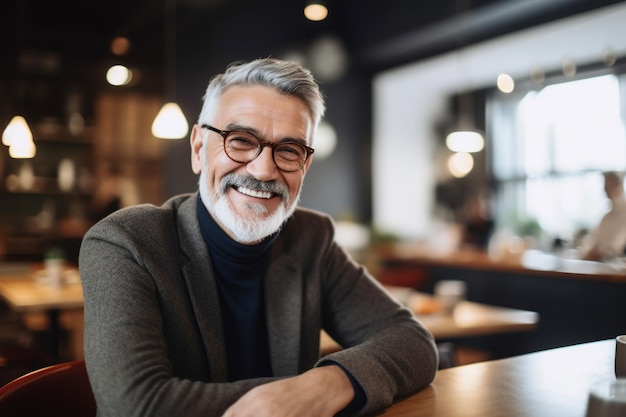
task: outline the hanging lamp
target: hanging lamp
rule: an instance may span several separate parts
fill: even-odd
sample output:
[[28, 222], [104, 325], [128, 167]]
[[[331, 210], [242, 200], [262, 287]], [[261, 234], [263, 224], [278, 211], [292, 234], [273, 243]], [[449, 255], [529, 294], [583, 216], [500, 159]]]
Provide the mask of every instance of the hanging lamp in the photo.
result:
[[[9, 148], [9, 155], [13, 158], [33, 158], [36, 153], [36, 147], [33, 141], [33, 134], [24, 116], [18, 114], [12, 118], [4, 130], [2, 136], [2, 143]], [[19, 19], [16, 32], [16, 53], [19, 55], [22, 51], [21, 46], [22, 32], [26, 30], [23, 20], [25, 5], [19, 2]], [[18, 78], [22, 71], [19, 56], [17, 57], [16, 62]], [[18, 93], [16, 88], [15, 98], [21, 105], [23, 100]]]
[[[473, 153], [481, 151], [485, 145], [485, 140], [482, 131], [476, 127], [475, 112], [474, 93], [460, 92], [457, 95], [458, 99], [456, 123], [453, 128], [448, 134], [445, 141], [448, 149], [454, 152], [461, 153]], [[463, 80], [471, 85], [471, 78], [468, 72], [470, 67], [464, 63], [465, 47], [465, 38], [459, 37], [458, 41], [459, 47], [455, 55], [456, 61], [456, 67], [458, 74], [458, 79]], [[470, 19], [471, 1], [457, 0], [456, 9], [459, 16], [463, 15], [465, 20]]]
[[[181, 139], [187, 135], [189, 128], [188, 123], [179, 105], [174, 101], [168, 101], [163, 106], [158, 113], [152, 125], [152, 133], [155, 137], [163, 139]], [[165, 14], [164, 18], [165, 26], [165, 63], [166, 69], [165, 73], [166, 97], [173, 99], [174, 95], [176, 79], [175, 78], [175, 8], [176, 10], [175, 0], [165, 0]]]
[[189, 127], [186, 119], [179, 105], [175, 102], [166, 102], [158, 113], [152, 125], [152, 133], [155, 137], [163, 139], [180, 139], [187, 135]]
[[33, 158], [36, 153], [36, 147], [33, 141], [33, 136], [29, 126], [24, 117], [20, 115], [15, 115], [2, 133], [2, 143], [9, 147], [9, 155], [13, 158]]

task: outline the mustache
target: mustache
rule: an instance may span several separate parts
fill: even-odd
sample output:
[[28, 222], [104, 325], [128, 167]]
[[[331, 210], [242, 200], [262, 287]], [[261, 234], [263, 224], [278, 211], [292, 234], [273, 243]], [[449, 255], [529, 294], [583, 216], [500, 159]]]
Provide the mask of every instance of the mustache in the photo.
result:
[[224, 176], [221, 181], [221, 189], [222, 193], [225, 193], [228, 187], [244, 187], [259, 191], [267, 191], [279, 195], [284, 201], [289, 201], [289, 189], [283, 184], [273, 180], [271, 181], [260, 181], [252, 177], [239, 175], [231, 173]]

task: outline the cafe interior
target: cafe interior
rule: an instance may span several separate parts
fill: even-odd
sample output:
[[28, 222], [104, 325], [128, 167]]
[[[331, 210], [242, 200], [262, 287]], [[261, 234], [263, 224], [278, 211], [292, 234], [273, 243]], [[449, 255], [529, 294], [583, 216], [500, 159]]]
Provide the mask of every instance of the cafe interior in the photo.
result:
[[[432, 2], [327, 0], [323, 18], [305, 17], [305, 0], [114, 0], [99, 2], [22, 0], [3, 3], [1, 16], [0, 116], [3, 144], [0, 148], [0, 385], [32, 369], [53, 363], [82, 359], [82, 301], [77, 261], [82, 236], [96, 221], [116, 209], [142, 203], [160, 204], [173, 195], [196, 191], [197, 178], [190, 169], [189, 133], [200, 111], [202, 95], [210, 78], [231, 62], [269, 56], [297, 60], [312, 70], [324, 93], [328, 109], [316, 137], [314, 161], [304, 181], [300, 205], [330, 214], [336, 222], [338, 241], [431, 329], [441, 348], [451, 348], [450, 366], [456, 367], [607, 339], [626, 333], [626, 258], [623, 253], [600, 260], [584, 260], [583, 246], [610, 206], [604, 190], [603, 171], [626, 171], [626, 2], [602, 0], [451, 0]], [[61, 283], [50, 283], [52, 258], [60, 258]], [[461, 292], [451, 311], [446, 305], [443, 287]], [[322, 351], [342, 348], [323, 338]], [[165, 109], [174, 109], [174, 117], [163, 122]]]

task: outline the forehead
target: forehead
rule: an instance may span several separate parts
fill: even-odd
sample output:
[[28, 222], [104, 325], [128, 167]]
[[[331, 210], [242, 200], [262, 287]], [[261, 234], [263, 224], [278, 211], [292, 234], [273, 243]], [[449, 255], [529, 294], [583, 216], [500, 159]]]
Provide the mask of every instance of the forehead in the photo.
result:
[[246, 122], [282, 124], [295, 126], [306, 125], [305, 129], [309, 129], [312, 122], [310, 111], [304, 101], [294, 96], [286, 95], [270, 87], [262, 86], [233, 86], [224, 91], [219, 100], [219, 107], [216, 113], [217, 118], [221, 121], [227, 123], [237, 122], [241, 123]]

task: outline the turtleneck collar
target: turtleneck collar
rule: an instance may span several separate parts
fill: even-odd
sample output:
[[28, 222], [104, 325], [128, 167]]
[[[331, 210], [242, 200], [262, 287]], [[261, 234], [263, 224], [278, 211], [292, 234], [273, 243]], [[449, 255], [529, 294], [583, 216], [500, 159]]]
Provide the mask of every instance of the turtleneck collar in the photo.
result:
[[197, 215], [202, 235], [209, 249], [214, 265], [224, 262], [231, 264], [241, 264], [257, 267], [256, 263], [262, 260], [268, 253], [268, 251], [278, 234], [277, 232], [269, 236], [259, 243], [247, 245], [236, 241], [229, 236], [211, 216], [202, 201], [198, 194], [197, 205]]

